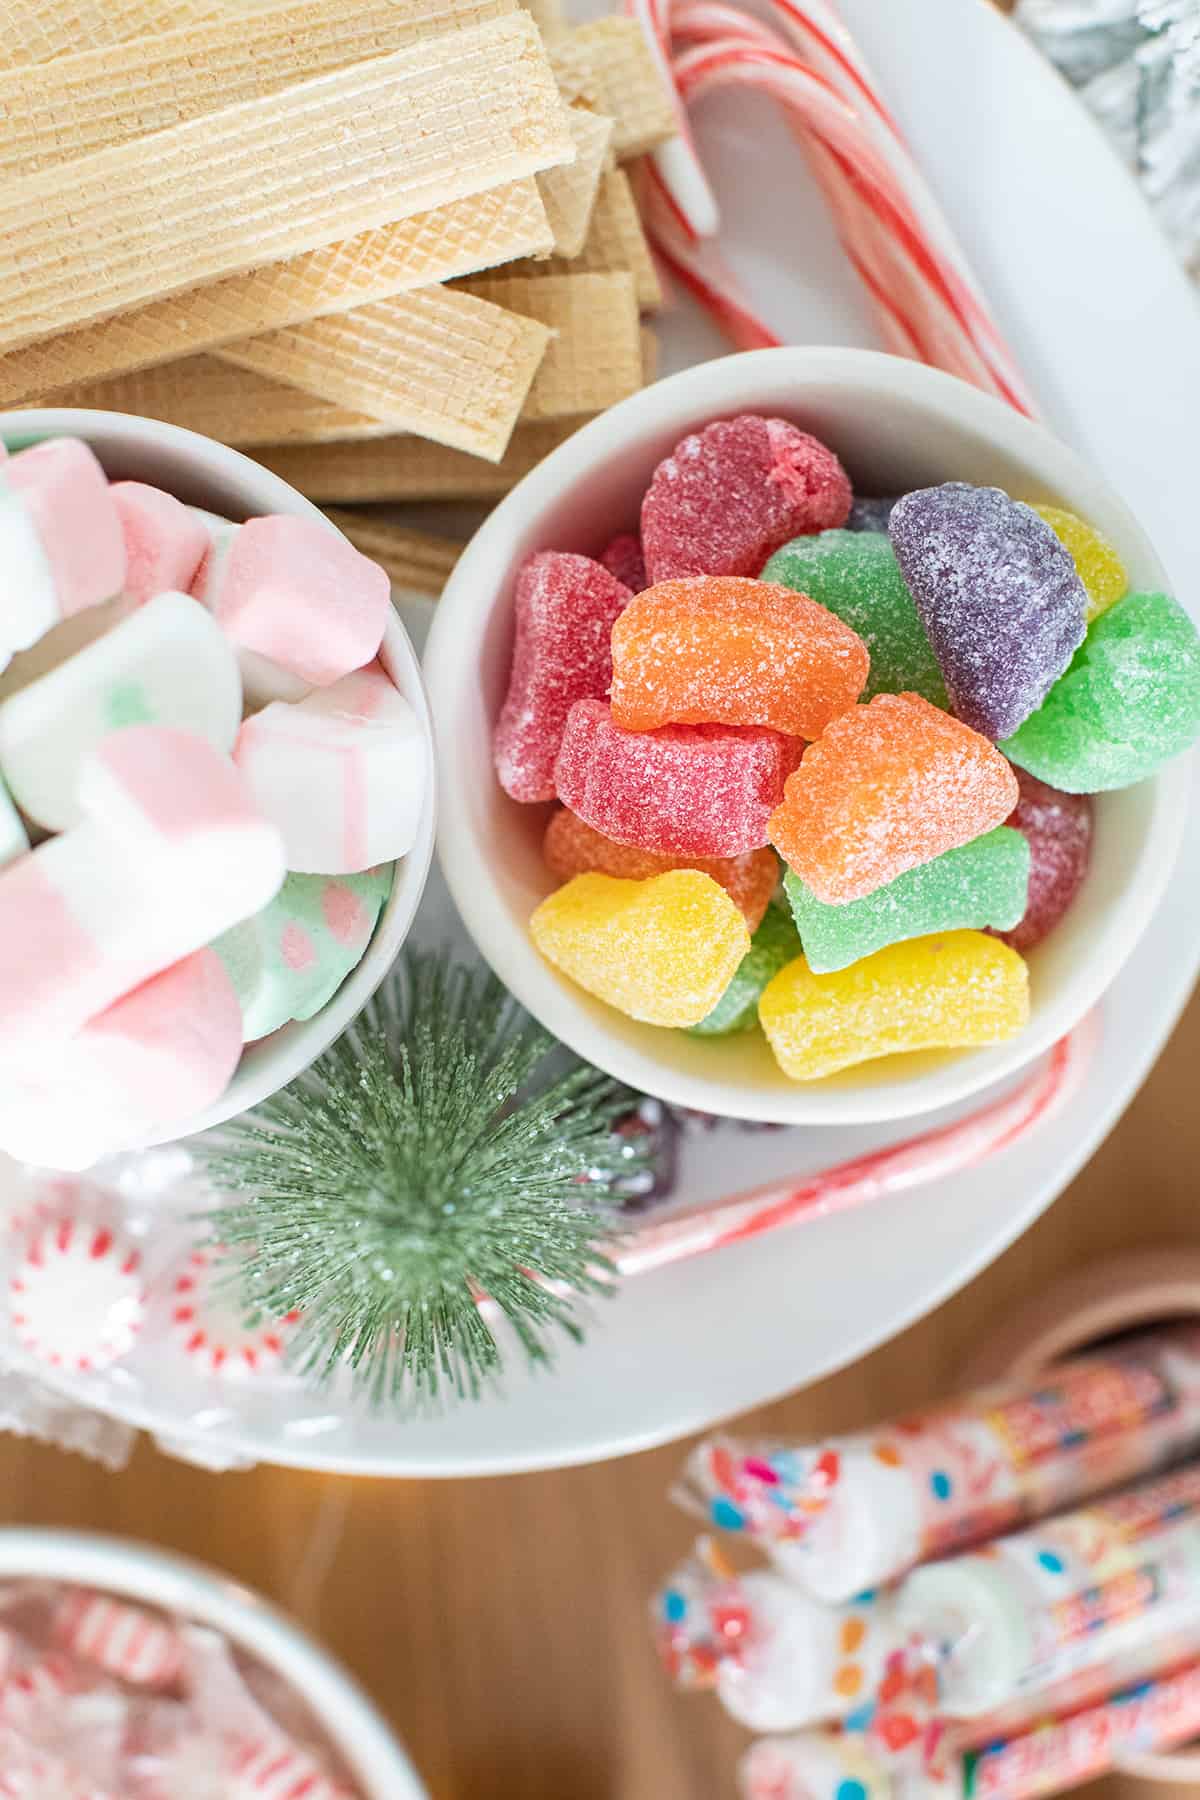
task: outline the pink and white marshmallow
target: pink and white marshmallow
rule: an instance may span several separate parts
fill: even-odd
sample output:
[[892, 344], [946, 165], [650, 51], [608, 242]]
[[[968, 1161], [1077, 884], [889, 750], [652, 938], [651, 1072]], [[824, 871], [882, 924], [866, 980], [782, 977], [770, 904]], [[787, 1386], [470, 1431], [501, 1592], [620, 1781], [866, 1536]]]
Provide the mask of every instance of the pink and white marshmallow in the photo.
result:
[[30, 847], [28, 833], [4, 783], [0, 780], [0, 869], [26, 853]]
[[308, 687], [326, 687], [372, 660], [379, 650], [390, 609], [390, 584], [386, 574], [327, 525], [298, 517], [275, 515], [250, 520], [232, 533], [216, 535], [192, 588], [235, 644]]
[[106, 1008], [265, 905], [281, 887], [286, 868], [281, 834], [254, 803], [229, 758], [195, 735], [161, 726], [135, 726], [111, 734], [83, 759], [79, 786], [85, 820], [0, 872], [0, 1061], [37, 1064]]
[[330, 875], [357, 872], [405, 855], [415, 840], [429, 774], [425, 741], [416, 712], [376, 661], [294, 704], [275, 703], [244, 721], [233, 753], [235, 762], [262, 814], [276, 824], [283, 836], [289, 870]]
[[10, 457], [0, 471], [0, 667], [52, 629], [58, 622], [118, 594], [126, 576], [126, 553], [120, 518], [103, 470], [93, 453], [80, 439], [52, 439]]
[[120, 518], [127, 560], [123, 592], [138, 606], [166, 591], [189, 591], [210, 546], [210, 535], [194, 512], [169, 493], [145, 483], [126, 481], [112, 484], [110, 494]]
[[189, 595], [163, 592], [112, 627], [107, 633], [0, 703], [0, 770], [23, 813], [50, 830], [65, 830], [80, 819], [79, 778], [83, 758], [113, 731], [132, 725], [159, 724], [194, 733], [222, 752], [232, 748], [242, 716], [242, 689], [235, 653], [209, 613]]

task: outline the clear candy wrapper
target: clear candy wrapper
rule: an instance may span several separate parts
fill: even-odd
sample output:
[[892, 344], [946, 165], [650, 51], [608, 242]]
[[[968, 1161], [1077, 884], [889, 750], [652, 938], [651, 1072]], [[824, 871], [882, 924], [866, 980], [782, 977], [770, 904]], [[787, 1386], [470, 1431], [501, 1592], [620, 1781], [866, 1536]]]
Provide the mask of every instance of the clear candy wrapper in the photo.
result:
[[88, 1590], [33, 1582], [0, 1584], [0, 1796], [23, 1800], [253, 1800], [357, 1800], [303, 1698], [268, 1671], [241, 1657], [219, 1634], [119, 1598]]
[[1167, 1464], [1200, 1446], [1200, 1327], [1183, 1324], [1131, 1337], [1112, 1349], [1068, 1360], [1034, 1381], [1007, 1382], [870, 1431], [814, 1445], [749, 1444], [723, 1436], [704, 1441], [690, 1458], [675, 1497], [710, 1524], [755, 1540], [791, 1576], [822, 1598], [837, 1602], [902, 1573], [916, 1563], [950, 1553]]

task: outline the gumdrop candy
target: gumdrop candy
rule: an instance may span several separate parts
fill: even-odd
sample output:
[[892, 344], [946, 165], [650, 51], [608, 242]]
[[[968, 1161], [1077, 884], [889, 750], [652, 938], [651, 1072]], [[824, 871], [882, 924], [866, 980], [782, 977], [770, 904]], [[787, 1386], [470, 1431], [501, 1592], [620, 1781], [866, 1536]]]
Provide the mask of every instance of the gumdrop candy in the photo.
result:
[[1090, 861], [1093, 827], [1093, 804], [1089, 796], [1064, 793], [1043, 783], [1023, 769], [1017, 769], [1020, 800], [1008, 823], [1027, 839], [1031, 857], [1027, 907], [1014, 928], [996, 933], [1015, 949], [1024, 953], [1046, 938], [1070, 907], [1087, 873]]
[[709, 1036], [728, 1035], [754, 1029], [758, 1026], [758, 1001], [769, 981], [789, 962], [799, 954], [800, 942], [794, 924], [785, 907], [773, 902], [752, 938], [750, 947], [722, 996], [710, 1013], [690, 1030], [694, 1035]]
[[612, 718], [629, 730], [647, 730], [669, 724], [763, 725], [794, 737], [817, 738], [830, 720], [856, 702], [867, 678], [869, 662], [866, 646], [851, 628], [805, 594], [741, 577], [696, 577], [656, 584], [630, 602], [613, 627]]
[[614, 1122], [611, 1137], [621, 1156], [629, 1159], [629, 1169], [617, 1175], [612, 1184], [612, 1190], [624, 1213], [639, 1214], [649, 1210], [672, 1196], [678, 1183], [680, 1127], [672, 1112], [658, 1099], [643, 1094], [630, 1109]]
[[759, 1001], [759, 1019], [784, 1074], [797, 1081], [816, 1080], [865, 1061], [900, 1052], [994, 1044], [1017, 1034], [1029, 1020], [1028, 971], [1021, 956], [1000, 940], [980, 932], [965, 930], [893, 944], [837, 972], [815, 975], [803, 957], [795, 959], [770, 982]]
[[602, 565], [620, 582], [634, 594], [640, 593], [648, 585], [645, 561], [640, 538], [636, 533], [624, 533], [613, 538], [602, 552], [599, 559]]
[[1200, 727], [1200, 639], [1188, 615], [1175, 599], [1160, 593], [1129, 593], [1094, 621], [1067, 674], [1054, 686], [1042, 707], [1002, 746], [1013, 761], [1042, 780], [1070, 793], [1096, 792], [1128, 786], [1147, 777], [1194, 742]]
[[767, 729], [714, 726], [671, 726], [652, 733], [631, 733], [615, 725], [606, 702], [580, 701], [569, 713], [555, 770], [559, 799], [595, 829], [615, 841], [677, 857], [737, 857], [768, 843], [768, 821], [783, 799], [785, 782], [798, 763], [802, 748], [798, 741]]
[[743, 915], [713, 879], [695, 870], [675, 870], [644, 881], [630, 881], [594, 873], [578, 875], [540, 904], [529, 923], [534, 944], [545, 958], [585, 990], [638, 1021], [663, 1026], [690, 1026], [702, 1020], [718, 1001], [751, 945]]
[[846, 529], [857, 532], [873, 532], [886, 533], [892, 511], [900, 495], [887, 496], [858, 496], [854, 498], [846, 524]]
[[955, 713], [972, 728], [996, 741], [1008, 737], [1042, 702], [1084, 637], [1087, 597], [1069, 552], [1031, 508], [1008, 497], [1002, 490], [952, 482], [906, 494], [893, 509], [888, 532], [905, 579], [940, 666]]
[[805, 753], [802, 763], [787, 781], [784, 802], [770, 820], [770, 839], [813, 894], [828, 904], [844, 904], [864, 897], [908, 871], [1003, 824], [1018, 801], [1017, 777], [998, 750], [982, 736], [914, 694], [882, 695], [841, 715]]
[[716, 422], [682, 440], [655, 471], [642, 504], [641, 537], [649, 583], [691, 575], [755, 575], [772, 552], [796, 534], [843, 525], [850, 511], [851, 491], [848, 477], [834, 453], [819, 441], [784, 420], [748, 414]]
[[393, 864], [387, 863], [363, 872], [332, 876], [291, 872], [269, 905], [230, 930], [212, 944], [230, 976], [241, 1005], [245, 1041], [257, 1041], [291, 1020], [308, 1020], [329, 1001], [363, 957], [393, 882]]
[[895, 942], [965, 928], [1014, 927], [1025, 913], [1028, 898], [1031, 857], [1029, 844], [1020, 831], [1002, 826], [909, 871], [862, 899], [835, 907], [818, 900], [792, 870], [785, 875], [784, 888], [810, 970], [817, 974], [839, 970]]
[[727, 891], [741, 911], [752, 934], [760, 925], [779, 880], [779, 863], [771, 848], [758, 849], [736, 857], [683, 859], [616, 842], [593, 828], [565, 806], [551, 816], [543, 841], [543, 858], [550, 873], [562, 883], [578, 874], [592, 871], [639, 881], [678, 867], [696, 868], [711, 877]]
[[509, 689], [494, 732], [493, 753], [500, 784], [512, 798], [527, 803], [554, 798], [554, 766], [567, 714], [576, 700], [607, 697], [612, 679], [611, 629], [632, 593], [590, 557], [547, 550], [529, 557], [518, 574], [516, 593], [516, 630]]
[[1089, 622], [1125, 595], [1129, 587], [1127, 571], [1114, 547], [1099, 531], [1068, 510], [1045, 504], [1034, 503], [1031, 508], [1052, 530], [1070, 554], [1087, 596], [1087, 618]]
[[864, 700], [883, 692], [912, 691], [942, 708], [949, 705], [940, 670], [886, 534], [861, 528], [829, 531], [796, 539], [775, 553], [761, 573], [763, 582], [778, 583], [811, 597], [844, 621], [865, 642], [871, 659]]

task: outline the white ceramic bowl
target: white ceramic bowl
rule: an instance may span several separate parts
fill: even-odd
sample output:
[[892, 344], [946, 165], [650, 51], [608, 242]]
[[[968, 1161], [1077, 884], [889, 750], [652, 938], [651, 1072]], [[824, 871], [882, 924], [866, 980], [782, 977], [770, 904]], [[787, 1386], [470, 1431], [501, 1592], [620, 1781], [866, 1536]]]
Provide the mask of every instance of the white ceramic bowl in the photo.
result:
[[[239, 453], [184, 429], [127, 415], [76, 409], [45, 409], [0, 413], [0, 438], [11, 448], [50, 436], [71, 435], [87, 440], [111, 479], [136, 479], [165, 488], [183, 501], [239, 522], [257, 515], [281, 513], [323, 520], [320, 510], [276, 476]], [[429, 873], [435, 832], [435, 788], [432, 773], [414, 847], [397, 865], [393, 886], [364, 957], [330, 1001], [311, 1020], [290, 1023], [266, 1039], [246, 1047], [232, 1081], [212, 1108], [202, 1115], [173, 1126], [166, 1137], [177, 1138], [217, 1125], [251, 1108], [295, 1078], [352, 1022], [390, 970], [408, 933]], [[427, 735], [431, 773], [433, 761], [429, 715], [419, 665], [403, 625], [391, 615], [379, 656], [390, 676], [413, 706]]]
[[259, 1596], [218, 1571], [130, 1540], [65, 1531], [16, 1528], [0, 1530], [0, 1580], [27, 1579], [88, 1586], [131, 1601], [144, 1603], [223, 1633], [235, 1646], [275, 1672], [305, 1699], [315, 1718], [361, 1789], [365, 1800], [420, 1800], [428, 1793], [393, 1734], [357, 1684], [313, 1640]]
[[1163, 566], [1127, 508], [1102, 478], [1046, 431], [965, 383], [912, 362], [866, 351], [805, 347], [739, 354], [692, 368], [628, 399], [578, 432], [517, 486], [476, 533], [439, 602], [425, 662], [437, 743], [441, 786], [440, 856], [455, 900], [481, 953], [529, 1011], [580, 1055], [635, 1087], [682, 1106], [793, 1125], [881, 1121], [942, 1107], [1010, 1074], [1060, 1037], [1098, 1000], [1143, 932], [1168, 879], [1179, 844], [1190, 781], [1190, 757], [1178, 760], [1153, 781], [1097, 799], [1093, 866], [1070, 914], [1032, 957], [1032, 1018], [1020, 1036], [992, 1049], [890, 1057], [809, 1085], [787, 1081], [760, 1037], [702, 1039], [637, 1023], [587, 995], [541, 959], [528, 937], [527, 918], [553, 885], [538, 853], [548, 807], [521, 807], [505, 797], [492, 771], [491, 732], [508, 682], [515, 570], [530, 552], [549, 547], [596, 554], [613, 533], [636, 526], [640, 499], [655, 466], [681, 436], [717, 417], [748, 411], [786, 416], [833, 445], [862, 493], [890, 493], [951, 479], [1001, 486], [1018, 498], [1059, 503], [1094, 523], [1118, 548], [1135, 588], [1165, 587]]

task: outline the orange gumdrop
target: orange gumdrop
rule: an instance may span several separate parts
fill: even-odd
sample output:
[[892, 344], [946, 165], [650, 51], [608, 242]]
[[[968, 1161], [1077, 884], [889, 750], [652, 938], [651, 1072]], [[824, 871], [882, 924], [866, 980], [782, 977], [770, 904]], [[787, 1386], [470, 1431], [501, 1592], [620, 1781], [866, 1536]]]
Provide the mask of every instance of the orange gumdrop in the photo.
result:
[[790, 589], [741, 577], [697, 577], [659, 582], [629, 602], [613, 626], [612, 718], [628, 730], [650, 730], [666, 724], [765, 725], [789, 736], [813, 738], [858, 699], [869, 673], [869, 654], [860, 637], [825, 607]]
[[597, 872], [620, 878], [636, 880], [647, 879], [674, 869], [692, 869], [710, 875], [729, 895], [742, 912], [752, 934], [757, 929], [778, 884], [780, 871], [777, 857], [769, 847], [726, 858], [689, 858], [656, 852], [616, 842], [591, 826], [566, 806], [552, 815], [543, 840], [543, 856], [548, 869], [560, 883], [582, 873]]
[[799, 768], [787, 779], [782, 803], [770, 817], [770, 840], [819, 900], [840, 905], [864, 897], [907, 871], [1004, 823], [1019, 797], [1016, 777], [1008, 762], [986, 738], [913, 693], [880, 696], [841, 715], [805, 752]]

